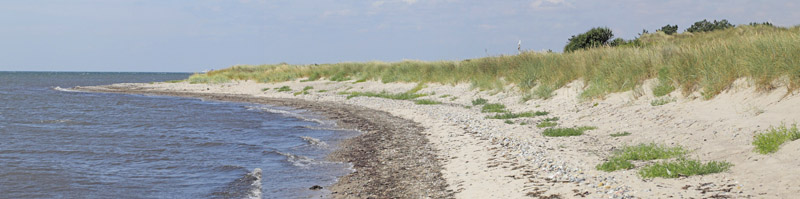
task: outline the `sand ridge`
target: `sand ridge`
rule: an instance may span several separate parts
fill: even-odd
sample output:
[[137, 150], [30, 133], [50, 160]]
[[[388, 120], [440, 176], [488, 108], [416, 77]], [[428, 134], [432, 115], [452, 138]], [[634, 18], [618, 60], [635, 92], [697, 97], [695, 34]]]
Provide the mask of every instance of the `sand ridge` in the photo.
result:
[[[532, 197], [645, 198], [703, 198], [712, 197], [743, 198], [785, 198], [800, 193], [800, 182], [796, 181], [800, 172], [800, 158], [794, 155], [800, 148], [799, 142], [786, 143], [776, 154], [763, 155], [753, 152], [752, 137], [770, 126], [797, 123], [800, 118], [800, 97], [779, 88], [769, 92], [757, 92], [744, 80], [739, 80], [729, 90], [710, 100], [697, 99], [697, 94], [685, 96], [676, 91], [670, 94], [676, 102], [654, 107], [650, 103], [654, 98], [648, 89], [612, 94], [601, 100], [579, 100], [578, 95], [585, 86], [578, 80], [556, 91], [552, 99], [521, 102], [520, 95], [511, 88], [504, 92], [472, 90], [467, 84], [451, 85], [430, 84], [419, 93], [436, 93], [422, 98], [445, 102], [440, 105], [417, 105], [410, 101], [363, 97], [348, 98], [336, 93], [346, 91], [403, 92], [416, 86], [410, 83], [346, 82], [313, 81], [266, 84], [245, 81], [212, 85], [180, 83], [122, 84], [112, 86], [154, 91], [231, 94], [270, 98], [299, 99], [321, 103], [341, 103], [387, 112], [392, 115], [418, 123], [442, 166], [442, 175], [454, 198], [528, 198]], [[727, 161], [734, 164], [730, 171], [723, 173], [674, 179], [641, 179], [634, 170], [607, 172], [597, 171], [594, 166], [602, 162], [615, 148], [640, 143], [656, 143], [674, 146], [679, 145], [691, 150], [690, 157], [705, 161]], [[530, 111], [550, 111], [548, 116], [516, 119], [509, 125], [502, 120], [486, 119], [487, 113], [481, 113], [478, 107], [471, 107], [470, 101], [479, 97], [485, 98], [494, 103], [502, 103], [515, 112]], [[557, 138], [543, 137], [535, 124], [546, 117], [559, 117], [559, 127], [596, 126], [596, 130], [587, 131], [583, 136]], [[314, 88], [307, 94], [295, 95], [291, 92], [278, 92], [275, 88], [288, 85], [295, 93], [308, 85]], [[610, 138], [609, 134], [623, 131], [632, 132], [630, 136]], [[529, 125], [519, 125], [523, 121]]]

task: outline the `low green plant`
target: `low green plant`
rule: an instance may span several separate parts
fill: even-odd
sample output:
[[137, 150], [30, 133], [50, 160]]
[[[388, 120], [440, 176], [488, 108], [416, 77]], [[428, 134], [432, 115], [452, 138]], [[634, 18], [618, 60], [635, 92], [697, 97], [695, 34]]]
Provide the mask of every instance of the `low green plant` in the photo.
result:
[[167, 81], [164, 82], [168, 83], [178, 83], [186, 81], [187, 80], [171, 80]]
[[423, 99], [419, 99], [421, 100], [415, 100], [416, 105], [417, 104], [424, 105], [430, 105], [441, 104], [441, 102], [433, 100]]
[[544, 111], [535, 111], [537, 112], [527, 111], [529, 112], [516, 113], [512, 113], [508, 112], [500, 114], [497, 114], [493, 116], [487, 116], [487, 118], [492, 119], [510, 119], [524, 117], [534, 117], [548, 114], [548, 112]]
[[755, 135], [753, 142], [756, 151], [761, 154], [767, 154], [776, 152], [780, 147], [783, 143], [800, 139], [800, 131], [798, 131], [797, 125], [793, 124], [791, 128], [788, 128], [784, 125], [776, 127], [772, 127], [765, 132]]
[[446, 95], [442, 95], [438, 98], [446, 98], [452, 96], [448, 94], [444, 94]]
[[513, 124], [515, 123], [511, 120], [505, 120], [504, 122], [507, 124]]
[[529, 123], [525, 122], [521, 122], [521, 123], [518, 124], [520, 125], [526, 125]]
[[631, 133], [626, 131], [627, 132], [619, 132], [612, 134], [609, 135], [612, 137], [619, 137], [631, 135]]
[[321, 90], [316, 91], [319, 93], [323, 93], [329, 91], [327, 90], [323, 90], [325, 89]]
[[585, 131], [590, 130], [596, 129], [596, 127], [586, 126], [581, 126], [583, 127], [567, 128], [550, 128], [546, 129], [541, 133], [545, 136], [552, 137], [560, 137], [577, 136], [582, 135]]
[[401, 93], [389, 93], [385, 91], [381, 91], [380, 93], [370, 92], [339, 92], [342, 94], [348, 95], [347, 98], [348, 99], [355, 97], [363, 96], [368, 97], [375, 97], [391, 99], [398, 100], [410, 100], [429, 95], [427, 94], [422, 94], [416, 93], [424, 87], [424, 84], [421, 83], [413, 88], [405, 92]]
[[459, 98], [456, 96], [454, 96], [450, 98], [450, 101], [453, 101]]
[[194, 74], [187, 79], [189, 83], [194, 84], [203, 83], [212, 84], [227, 83], [231, 81], [232, 80], [228, 78], [223, 76], [216, 76], [214, 75], [210, 76], [207, 74]]
[[295, 96], [303, 94], [301, 95], [304, 95], [309, 93], [308, 91], [314, 88], [310, 86], [307, 86], [302, 89], [304, 90], [299, 91], [294, 93]]
[[662, 162], [643, 167], [639, 172], [639, 175], [644, 178], [653, 178], [657, 177], [668, 178], [675, 178], [683, 176], [703, 175], [727, 171], [734, 164], [722, 161], [711, 161], [704, 164], [697, 160], [678, 159], [680, 160], [669, 162]]
[[548, 122], [552, 122], [557, 121], [560, 119], [557, 117], [549, 117], [551, 118], [546, 118], [541, 121], [543, 121]]
[[660, 97], [662, 98], [653, 99], [655, 100], [651, 101], [651, 106], [659, 106], [663, 105], [676, 101], [676, 99], [671, 97]]
[[292, 91], [290, 87], [288, 86], [283, 86], [279, 88], [277, 88], [278, 93], [279, 92], [283, 92]]
[[270, 88], [262, 88], [261, 91], [266, 91], [270, 90]]
[[[472, 105], [474, 106], [486, 104], [489, 101], [483, 98], [476, 98], [478, 99], [472, 100]], [[505, 108], [504, 106], [503, 108]]]
[[487, 112], [491, 112], [502, 113], [507, 112], [505, 105], [497, 103], [490, 103], [488, 104], [484, 104], [482, 108], [482, 112], [486, 113]]
[[613, 171], [621, 169], [628, 169], [633, 168], [632, 164], [628, 161], [635, 160], [640, 160], [644, 161], [649, 160], [666, 159], [683, 156], [688, 152], [679, 146], [673, 147], [669, 147], [652, 143], [650, 144], [641, 144], [633, 146], [626, 146], [621, 149], [614, 152], [611, 157], [609, 157], [607, 161], [596, 166], [597, 170], [608, 171]]
[[538, 128], [542, 128], [553, 127], [557, 125], [557, 122], [545, 121], [543, 121], [536, 125]]

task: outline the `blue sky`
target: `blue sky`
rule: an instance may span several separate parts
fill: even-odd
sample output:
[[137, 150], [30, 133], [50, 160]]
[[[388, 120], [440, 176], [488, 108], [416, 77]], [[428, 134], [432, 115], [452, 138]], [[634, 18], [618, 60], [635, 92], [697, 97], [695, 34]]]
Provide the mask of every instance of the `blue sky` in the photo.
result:
[[562, 49], [569, 37], [597, 26], [608, 26], [618, 38], [632, 39], [643, 29], [653, 31], [667, 24], [678, 24], [681, 32], [694, 22], [704, 19], [726, 19], [735, 24], [768, 21], [781, 26], [800, 25], [800, 3], [795, 0], [757, 1], [732, 0], [724, 1], [664, 0], [618, 1], [555, 0], [512, 0], [506, 1], [444, 0], [151, 0], [5, 0], [0, 3], [0, 71], [126, 71], [193, 72], [209, 69], [217, 69], [239, 64], [267, 64], [285, 62], [292, 64], [330, 63], [346, 61], [456, 60], [515, 53], [518, 40], [522, 40], [522, 47], [529, 50]]

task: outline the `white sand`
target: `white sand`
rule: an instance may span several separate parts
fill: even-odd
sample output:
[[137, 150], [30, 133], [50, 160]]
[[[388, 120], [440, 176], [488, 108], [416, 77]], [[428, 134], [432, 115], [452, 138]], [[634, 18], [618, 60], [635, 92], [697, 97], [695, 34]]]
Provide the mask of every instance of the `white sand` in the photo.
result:
[[[436, 93], [419, 99], [430, 99], [445, 102], [441, 105], [417, 105], [410, 101], [363, 97], [348, 99], [336, 93], [343, 91], [376, 91], [403, 92], [413, 88], [416, 84], [402, 83], [383, 84], [378, 82], [334, 82], [322, 81], [263, 84], [248, 81], [213, 85], [178, 83], [134, 84], [142, 88], [173, 91], [224, 93], [283, 98], [295, 98], [323, 102], [341, 102], [384, 111], [420, 123], [436, 148], [445, 168], [444, 175], [457, 198], [527, 198], [531, 196], [557, 194], [567, 198], [580, 197], [575, 194], [589, 192], [588, 198], [630, 197], [651, 198], [694, 198], [711, 197], [716, 194], [739, 198], [743, 197], [766, 198], [793, 198], [800, 192], [800, 141], [785, 143], [776, 154], [762, 155], [753, 151], [752, 136], [773, 126], [797, 123], [800, 119], [800, 96], [796, 93], [787, 93], [784, 87], [768, 92], [757, 92], [744, 80], [739, 80], [727, 91], [710, 100], [704, 100], [696, 93], [685, 98], [677, 90], [671, 94], [678, 101], [659, 106], [651, 106], [653, 98], [647, 83], [642, 91], [610, 94], [605, 100], [580, 101], [577, 96], [583, 88], [582, 82], [574, 82], [556, 91], [553, 98], [546, 100], [532, 100], [522, 103], [519, 94], [513, 91], [495, 93], [477, 91], [464, 84], [454, 86], [430, 84], [419, 93]], [[641, 179], [635, 170], [604, 172], [594, 169], [612, 150], [621, 146], [655, 142], [672, 146], [679, 145], [692, 150], [688, 157], [705, 161], [726, 161], [734, 164], [731, 170], [723, 173], [674, 179]], [[464, 108], [472, 105], [470, 101], [480, 97], [488, 99], [490, 103], [503, 103], [513, 112], [532, 111], [550, 111], [549, 116], [515, 119], [515, 124], [505, 124], [503, 120], [485, 119], [488, 114], [480, 112], [480, 107]], [[585, 126], [599, 127], [580, 136], [555, 138], [540, 135], [543, 130], [534, 125], [546, 117], [559, 117], [559, 127]], [[277, 88], [262, 92], [262, 88], [275, 88], [289, 85], [295, 93], [306, 86], [313, 86], [308, 95], [294, 95], [290, 92], [277, 92]], [[633, 135], [615, 138], [608, 135], [623, 130]], [[441, 98], [442, 94], [458, 97], [451, 97]], [[529, 125], [518, 125], [524, 121]]]

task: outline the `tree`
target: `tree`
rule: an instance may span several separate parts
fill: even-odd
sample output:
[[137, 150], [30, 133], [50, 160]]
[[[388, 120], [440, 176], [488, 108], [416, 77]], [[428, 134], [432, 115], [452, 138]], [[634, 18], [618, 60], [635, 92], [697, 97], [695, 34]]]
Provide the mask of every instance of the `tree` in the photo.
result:
[[772, 23], [768, 22], [756, 23], [758, 22], [752, 22], [748, 25], [755, 26], [762, 26], [760, 25], [767, 26], [772, 26], [770, 27], [775, 26]]
[[576, 50], [589, 48], [596, 47], [609, 44], [609, 39], [613, 38], [613, 33], [609, 28], [605, 27], [597, 27], [593, 28], [586, 32], [581, 34], [571, 36], [568, 40], [568, 44], [564, 47], [564, 52], [571, 52]]
[[670, 25], [668, 24], [664, 26], [660, 28], [662, 29], [656, 30], [662, 32], [668, 35], [671, 35], [677, 33], [678, 27], [677, 25]]
[[720, 21], [713, 20], [715, 21], [711, 22], [710, 22], [704, 19], [704, 20], [696, 22], [690, 27], [685, 31], [690, 32], [705, 32], [717, 30], [721, 30], [734, 27], [735, 26], [731, 24], [726, 20], [724, 19]]

